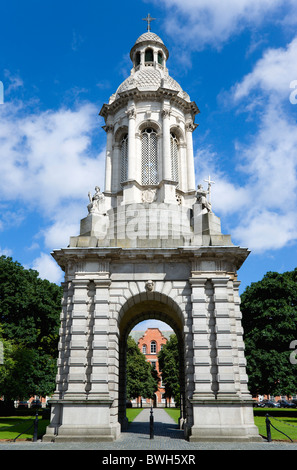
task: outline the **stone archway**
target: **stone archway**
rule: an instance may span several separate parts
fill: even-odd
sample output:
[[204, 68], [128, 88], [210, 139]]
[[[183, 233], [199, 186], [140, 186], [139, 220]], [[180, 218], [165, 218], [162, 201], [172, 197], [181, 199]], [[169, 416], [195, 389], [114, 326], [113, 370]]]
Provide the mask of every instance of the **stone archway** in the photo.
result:
[[[144, 320], [153, 319], [159, 320], [171, 326], [178, 339], [180, 362], [180, 378], [181, 396], [185, 397], [187, 393], [184, 385], [190, 381], [185, 379], [186, 371], [190, 371], [185, 362], [185, 350], [184, 329], [185, 317], [179, 306], [171, 298], [164, 294], [157, 292], [147, 292], [138, 295], [126, 302], [123, 306], [119, 315], [119, 387], [118, 416], [122, 431], [126, 428], [127, 424], [126, 413], [126, 357], [127, 339], [130, 332], [136, 324]], [[186, 418], [186, 408], [181, 409], [182, 423]], [[182, 403], [186, 402], [183, 398]]]

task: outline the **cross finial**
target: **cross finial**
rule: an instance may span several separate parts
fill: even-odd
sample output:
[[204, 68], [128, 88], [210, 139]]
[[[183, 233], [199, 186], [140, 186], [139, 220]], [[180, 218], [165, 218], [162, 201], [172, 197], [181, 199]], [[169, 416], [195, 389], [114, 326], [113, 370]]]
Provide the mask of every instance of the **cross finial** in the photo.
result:
[[204, 179], [204, 181], [208, 183], [208, 188], [209, 200], [209, 204], [211, 201], [211, 184], [215, 184], [215, 183], [213, 180], [212, 182], [209, 175], [208, 180]]
[[150, 14], [148, 14], [146, 18], [143, 18], [144, 21], [147, 21], [147, 31], [150, 31], [150, 25], [151, 21], [155, 20], [157, 18], [152, 18]]

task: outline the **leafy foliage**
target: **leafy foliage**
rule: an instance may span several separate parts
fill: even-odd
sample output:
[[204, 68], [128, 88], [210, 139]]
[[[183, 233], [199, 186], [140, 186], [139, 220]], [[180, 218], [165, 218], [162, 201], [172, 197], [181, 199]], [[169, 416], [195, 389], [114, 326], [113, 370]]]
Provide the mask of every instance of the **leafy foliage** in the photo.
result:
[[244, 330], [244, 339], [246, 348], [247, 370], [249, 378], [249, 387], [252, 394], [270, 394], [275, 395], [284, 394], [289, 395], [297, 392], [297, 365], [290, 363], [290, 342], [297, 339], [297, 268], [293, 271], [284, 273], [268, 272], [261, 281], [254, 283], [247, 287], [241, 298], [241, 309], [243, 317], [242, 322]]
[[165, 396], [169, 398], [174, 397], [175, 402], [179, 404], [180, 398], [180, 384], [179, 361], [179, 355], [178, 342], [177, 338], [175, 334], [173, 334], [164, 346], [158, 355], [159, 363], [159, 368], [162, 373], [162, 381], [165, 382]]
[[27, 398], [31, 395], [44, 395], [50, 394], [54, 391], [55, 381], [59, 322], [60, 311], [61, 307], [62, 288], [46, 280], [39, 279], [37, 271], [24, 269], [18, 262], [14, 262], [11, 257], [0, 256], [0, 320], [1, 330], [0, 335], [4, 344], [4, 365], [0, 370], [0, 392], [7, 398]]
[[146, 361], [145, 355], [140, 351], [136, 342], [129, 335], [127, 342], [127, 372], [126, 370], [127, 381], [126, 390], [128, 399], [136, 398], [140, 396], [147, 398], [153, 398], [154, 393], [158, 390], [158, 382], [159, 380], [155, 370], [150, 363]]

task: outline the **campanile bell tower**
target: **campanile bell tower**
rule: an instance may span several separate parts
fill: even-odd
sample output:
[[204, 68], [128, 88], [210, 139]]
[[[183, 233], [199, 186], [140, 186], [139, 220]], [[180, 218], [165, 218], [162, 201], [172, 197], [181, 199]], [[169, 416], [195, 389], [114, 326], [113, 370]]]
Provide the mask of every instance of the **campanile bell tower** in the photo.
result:
[[105, 118], [107, 138], [105, 181], [105, 194], [107, 207], [115, 207], [120, 197], [123, 204], [140, 203], [150, 200], [172, 204], [182, 204], [189, 207], [195, 202], [195, 179], [192, 138], [192, 132], [197, 126], [194, 122], [196, 116], [199, 112], [197, 105], [190, 100], [189, 96], [168, 73], [167, 64], [169, 53], [161, 38], [149, 30], [140, 36], [136, 41], [130, 52], [132, 67], [130, 75], [118, 88], [102, 108], [100, 114]]
[[237, 272], [249, 254], [249, 250], [234, 245], [230, 236], [222, 233], [219, 217], [214, 214], [210, 200], [211, 180], [205, 190], [201, 182], [205, 175], [197, 175], [198, 185], [196, 189], [192, 135], [197, 126], [194, 120], [200, 110], [182, 88], [169, 74], [167, 67], [169, 53], [161, 38], [150, 30], [151, 17], [148, 16], [148, 30], [137, 39], [130, 52], [132, 67], [130, 75], [119, 86], [99, 113], [105, 119], [106, 145], [105, 186], [103, 190], [96, 186], [94, 195], [90, 193], [85, 217], [81, 221], [79, 234], [71, 237], [68, 247], [56, 250], [51, 254], [65, 272], [64, 292], [62, 304], [58, 367], [56, 390], [51, 400], [51, 420], [44, 441], [116, 440], [126, 425], [126, 352], [128, 335], [136, 324], [146, 319], [158, 319], [170, 325], [177, 335], [180, 359], [181, 421], [185, 438], [193, 441], [214, 440], [260, 440], [253, 418], [252, 400], [248, 390]]

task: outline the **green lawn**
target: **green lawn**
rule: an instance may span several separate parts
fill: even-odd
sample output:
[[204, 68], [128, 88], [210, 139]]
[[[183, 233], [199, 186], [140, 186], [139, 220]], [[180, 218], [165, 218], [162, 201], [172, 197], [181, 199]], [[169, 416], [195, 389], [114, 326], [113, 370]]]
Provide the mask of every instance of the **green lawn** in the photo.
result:
[[[271, 423], [276, 429], [270, 426], [271, 432], [271, 436], [272, 440], [284, 440], [290, 442], [290, 440], [284, 435], [281, 432], [285, 433], [288, 436], [294, 441], [297, 441], [297, 417], [280, 417], [275, 419], [274, 417], [269, 417]], [[265, 416], [255, 416], [255, 423], [259, 430], [259, 434], [265, 437], [267, 437], [266, 425]], [[282, 431], [278, 432], [277, 430]]]
[[138, 414], [144, 409], [142, 408], [127, 408], [126, 410], [126, 414], [129, 423], [133, 421]]
[[178, 420], [180, 416], [180, 409], [178, 408], [164, 408], [165, 411], [174, 419], [177, 424], [178, 422]]
[[[10, 417], [0, 417], [0, 439], [12, 440], [17, 437], [20, 433], [25, 432], [17, 439], [33, 439], [34, 425], [35, 416], [12, 416]], [[38, 423], [38, 437], [42, 436], [45, 432], [46, 427], [49, 423], [49, 420], [43, 419], [40, 415]]]
[[[27, 430], [25, 434], [23, 434], [17, 439], [32, 439], [34, 427], [32, 426], [28, 431], [27, 429], [34, 423], [35, 416], [12, 416], [10, 417], [0, 417], [0, 440], [12, 440], [18, 436], [18, 434]], [[272, 425], [276, 428], [284, 433], [294, 441], [297, 441], [297, 417], [283, 416], [275, 418], [270, 416], [269, 418]], [[267, 437], [266, 429], [265, 416], [255, 416], [255, 423], [259, 430], [260, 435]], [[38, 427], [38, 439], [45, 433], [46, 427], [49, 423], [49, 419], [42, 419], [42, 416], [39, 416]], [[143, 408], [127, 408], [126, 412], [129, 423], [133, 421], [137, 415], [141, 412]], [[276, 430], [271, 425], [271, 432], [272, 440], [282, 440], [290, 442], [288, 438]], [[180, 415], [180, 410], [176, 408], [163, 408], [178, 424], [178, 419]]]

